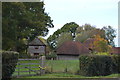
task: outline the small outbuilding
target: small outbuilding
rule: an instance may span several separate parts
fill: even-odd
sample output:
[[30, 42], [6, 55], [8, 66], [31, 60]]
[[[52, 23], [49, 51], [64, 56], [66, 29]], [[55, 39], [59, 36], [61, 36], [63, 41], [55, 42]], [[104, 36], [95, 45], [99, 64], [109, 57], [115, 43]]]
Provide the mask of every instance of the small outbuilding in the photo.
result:
[[120, 54], [120, 47], [112, 47], [112, 50], [110, 54], [112, 55], [115, 54], [117, 55]]
[[28, 53], [32, 56], [45, 55], [46, 55], [46, 45], [38, 38], [36, 38], [28, 44]]
[[82, 43], [74, 41], [66, 41], [68, 42], [64, 42], [60, 47], [56, 49], [57, 57], [58, 60], [74, 60], [79, 58], [79, 55], [83, 54], [87, 54], [91, 51], [89, 49], [85, 47]]

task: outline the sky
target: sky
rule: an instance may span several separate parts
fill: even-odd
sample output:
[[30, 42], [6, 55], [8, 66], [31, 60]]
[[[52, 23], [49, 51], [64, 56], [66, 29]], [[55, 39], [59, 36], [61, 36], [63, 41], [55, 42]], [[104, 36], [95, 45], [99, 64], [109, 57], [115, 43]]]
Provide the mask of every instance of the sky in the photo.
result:
[[[118, 26], [118, 4], [119, 0], [43, 0], [45, 4], [45, 13], [46, 11], [53, 21], [54, 27], [55, 28], [50, 28], [49, 30], [49, 34], [44, 38], [47, 38], [55, 32], [56, 30], [61, 28], [65, 24], [70, 22], [74, 22], [80, 25], [81, 26], [87, 23], [87, 24], [91, 24], [91, 25], [96, 27], [98, 28], [102, 28], [104, 26], [110, 26], [108, 25], [112, 26], [117, 32]], [[115, 41], [115, 45], [118, 46], [117, 43], [118, 45], [118, 38], [116, 38]]]

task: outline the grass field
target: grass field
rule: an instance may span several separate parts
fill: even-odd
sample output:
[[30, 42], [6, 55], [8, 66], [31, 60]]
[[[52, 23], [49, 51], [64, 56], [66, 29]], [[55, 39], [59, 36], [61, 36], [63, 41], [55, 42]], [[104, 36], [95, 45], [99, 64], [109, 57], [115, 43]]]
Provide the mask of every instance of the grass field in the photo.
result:
[[24, 77], [25, 78], [116, 78], [120, 76], [120, 74], [113, 74], [106, 76], [97, 76], [89, 77], [77, 75], [66, 73], [54, 73], [52, 74], [47, 74], [40, 76], [36, 76]]
[[[77, 75], [65, 73], [55, 73], [51, 74], [47, 74], [40, 76], [33, 76], [18, 78], [14, 78], [11, 80], [89, 80], [87, 79], [91, 80], [119, 80], [115, 78], [118, 78], [120, 75], [120, 74], [113, 74], [106, 76], [98, 76], [88, 77]], [[112, 79], [110, 79], [110, 78], [111, 78]]]
[[[45, 66], [46, 64], [46, 70], [48, 73], [55, 72], [59, 72], [57, 73], [64, 72], [71, 73], [75, 74], [79, 69], [79, 60], [46, 60], [45, 64], [46, 62]], [[40, 61], [39, 60], [36, 60], [32, 61], [21, 61], [18, 63], [40, 63]], [[30, 65], [20, 65], [19, 67], [21, 67], [19, 70], [20, 71], [30, 71], [27, 69], [22, 67], [24, 67], [25, 66], [29, 67], [29, 66]], [[38, 68], [32, 68], [32, 70], [39, 70], [39, 69], [39, 65], [31, 65], [30, 67], [38, 67]], [[29, 72], [20, 72], [19, 74], [24, 74], [29, 74]], [[18, 75], [18, 74], [17, 72], [14, 72], [13, 76]], [[36, 74], [37, 73], [31, 72], [32, 74]], [[19, 69], [15, 69], [15, 71], [19, 71], [17, 70]], [[16, 66], [18, 67], [18, 65]]]
[[[115, 78], [119, 76], [120, 76], [120, 74], [114, 74], [106, 76], [98, 76], [88, 77], [77, 75], [75, 75], [79, 69], [79, 60], [46, 60], [46, 71], [50, 73], [47, 73], [47, 74], [40, 76], [35, 76], [21, 77], [24, 78]], [[31, 61], [31, 63], [37, 63], [35, 62], [39, 63], [41, 61], [36, 60], [35, 61]], [[28, 69], [22, 68], [24, 69], [20, 69], [20, 71], [26, 71], [24, 70], [28, 71]], [[19, 74], [29, 74], [29, 72], [22, 72]], [[20, 63], [28, 63], [28, 61], [20, 61]], [[39, 70], [39, 68], [35, 68], [32, 70]], [[15, 71], [13, 75], [17, 75], [19, 73], [15, 73]], [[38, 67], [40, 65], [31, 65], [34, 66]], [[33, 73], [35, 74], [37, 73], [31, 72], [33, 75]], [[18, 71], [18, 69], [15, 70]], [[21, 66], [23, 66], [22, 64]], [[67, 71], [66, 69], [67, 67]]]

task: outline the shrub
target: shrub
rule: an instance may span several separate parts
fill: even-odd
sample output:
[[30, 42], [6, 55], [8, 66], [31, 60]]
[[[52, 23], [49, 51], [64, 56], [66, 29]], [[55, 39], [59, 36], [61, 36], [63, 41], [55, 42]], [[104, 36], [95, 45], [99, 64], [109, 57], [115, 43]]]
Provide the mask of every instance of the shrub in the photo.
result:
[[80, 74], [86, 76], [103, 76], [108, 75], [112, 73], [112, 66], [113, 62], [111, 57], [106, 55], [81, 55], [79, 59], [80, 61]]
[[113, 65], [113, 73], [120, 73], [120, 55], [112, 55]]
[[92, 54], [101, 55], [111, 55], [107, 52], [96, 52], [98, 53], [94, 53]]
[[53, 58], [55, 60], [57, 56], [56, 53], [52, 53], [48, 55], [46, 55], [46, 59], [50, 60], [51, 59]]
[[17, 52], [9, 51], [3, 51], [2, 54], [2, 80], [10, 80], [10, 78], [12, 74], [15, 70], [16, 64], [17, 66], [18, 57], [18, 53]]

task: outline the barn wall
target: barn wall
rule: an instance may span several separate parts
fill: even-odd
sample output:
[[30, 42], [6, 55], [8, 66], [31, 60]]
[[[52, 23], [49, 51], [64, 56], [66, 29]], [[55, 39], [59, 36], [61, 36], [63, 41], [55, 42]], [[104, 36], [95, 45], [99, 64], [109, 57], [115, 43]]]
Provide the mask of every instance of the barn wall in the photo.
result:
[[60, 60], [78, 60], [79, 58], [79, 56], [75, 56], [67, 55], [57, 55], [57, 59]]
[[38, 46], [37, 45], [38, 49], [35, 49], [35, 46], [29, 46], [28, 49], [28, 54], [29, 52], [32, 57], [34, 53], [45, 54], [45, 46]]

